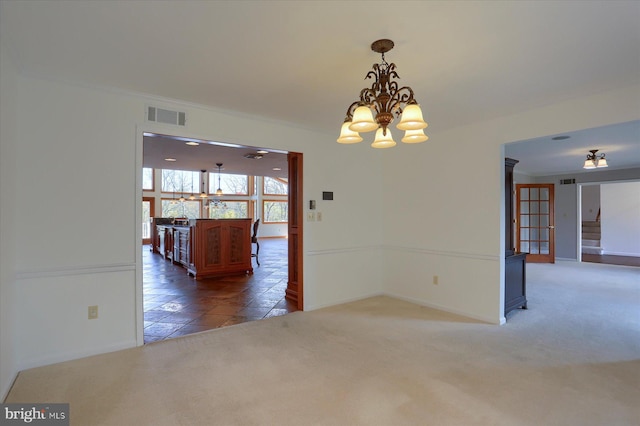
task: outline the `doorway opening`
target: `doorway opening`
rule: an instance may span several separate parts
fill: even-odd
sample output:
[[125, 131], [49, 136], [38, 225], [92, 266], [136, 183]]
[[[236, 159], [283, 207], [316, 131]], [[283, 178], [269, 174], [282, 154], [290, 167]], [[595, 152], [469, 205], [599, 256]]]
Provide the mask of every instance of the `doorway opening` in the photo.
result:
[[[144, 219], [161, 218], [169, 211], [166, 207], [182, 199], [194, 205], [179, 211], [190, 219], [218, 219], [248, 217], [254, 223], [260, 218], [258, 237], [260, 246], [259, 265], [257, 256], [251, 258], [253, 273], [195, 278], [187, 274], [187, 270], [170, 256], [165, 257], [153, 250], [154, 232], [150, 230], [148, 239], [143, 240], [141, 261], [142, 273], [142, 311], [144, 344], [219, 327], [276, 316], [303, 309], [302, 256], [302, 154], [253, 147], [224, 144], [173, 136], [143, 133], [142, 167], [153, 171], [154, 190], [143, 190], [143, 236], [145, 231]], [[235, 176], [236, 181], [245, 175], [245, 183], [231, 190], [222, 182], [225, 196], [216, 200], [215, 207], [225, 204], [234, 208], [234, 216], [224, 210], [207, 211], [204, 200], [196, 198], [201, 191], [212, 198], [216, 189], [206, 189], [220, 186], [220, 175], [226, 178], [225, 174]], [[186, 177], [167, 191], [169, 172], [164, 174], [163, 169], [181, 170]], [[209, 167], [202, 163], [189, 163], [186, 159], [200, 144], [203, 149], [195, 156], [209, 164], [223, 163], [224, 167]], [[283, 193], [269, 188], [274, 182], [286, 185]], [[188, 175], [195, 170], [200, 171], [194, 185]], [[274, 163], [273, 172], [265, 172], [265, 165], [270, 166]], [[151, 148], [158, 141], [161, 153]], [[254, 242], [251, 246], [251, 252], [256, 254], [257, 246]], [[177, 161], [169, 161], [164, 158], [172, 158]]]
[[640, 237], [640, 199], [636, 194], [640, 194], [640, 181], [617, 181], [613, 182], [592, 182], [578, 185], [578, 204], [577, 208], [579, 225], [577, 247], [577, 257], [579, 261], [593, 263], [640, 267], [640, 243], [636, 242]]

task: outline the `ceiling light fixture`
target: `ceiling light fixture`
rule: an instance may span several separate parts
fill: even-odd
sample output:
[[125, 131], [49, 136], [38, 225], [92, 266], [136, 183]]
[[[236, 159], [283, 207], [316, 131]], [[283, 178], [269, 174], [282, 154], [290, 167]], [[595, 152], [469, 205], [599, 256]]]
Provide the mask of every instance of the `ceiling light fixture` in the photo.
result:
[[595, 154], [599, 151], [596, 149], [590, 150], [590, 154], [588, 154], [583, 167], [584, 169], [588, 169], [601, 168], [608, 167], [607, 161], [604, 153], [599, 155]]
[[218, 179], [219, 183], [218, 188], [215, 193], [216, 196], [222, 196], [223, 194], [223, 192], [221, 188], [221, 168], [223, 164], [224, 163], [217, 163], [218, 171]]
[[376, 130], [375, 138], [371, 146], [375, 148], [389, 148], [396, 145], [388, 126], [393, 122], [394, 116], [401, 116], [397, 128], [406, 132], [401, 142], [408, 143], [419, 143], [428, 140], [423, 130], [429, 125], [424, 121], [421, 109], [414, 97], [414, 91], [408, 86], [398, 87], [397, 81], [391, 81], [399, 78], [394, 62], [390, 64], [385, 61], [385, 54], [395, 46], [392, 40], [382, 39], [372, 43], [371, 47], [373, 51], [381, 54], [382, 63], [373, 65], [373, 71], [369, 71], [365, 77], [375, 79], [371, 87], [362, 89], [360, 93], [360, 98], [348, 107], [345, 119], [337, 143], [350, 144], [357, 143], [363, 140], [358, 132], [368, 132]]
[[[228, 208], [225, 202], [218, 198], [214, 198], [213, 200], [209, 200], [205, 208], [222, 209]], [[219, 197], [223, 195], [223, 192], [221, 188], [221, 168], [224, 163], [216, 163], [218, 170], [218, 188], [215, 193], [216, 196]]]
[[206, 171], [205, 169], [201, 170], [202, 174], [202, 189], [200, 194], [199, 197], [204, 199], [207, 198], [207, 194], [205, 191], [205, 183], [204, 179]]

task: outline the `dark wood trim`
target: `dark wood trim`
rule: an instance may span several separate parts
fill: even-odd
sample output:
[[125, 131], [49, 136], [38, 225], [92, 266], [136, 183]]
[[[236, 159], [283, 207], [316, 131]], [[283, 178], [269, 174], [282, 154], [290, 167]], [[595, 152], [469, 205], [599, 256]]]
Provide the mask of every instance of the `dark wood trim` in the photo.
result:
[[303, 310], [303, 217], [304, 213], [303, 206], [303, 157], [302, 153], [288, 152], [289, 199], [288, 246], [288, 282], [285, 298], [297, 304], [298, 310]]

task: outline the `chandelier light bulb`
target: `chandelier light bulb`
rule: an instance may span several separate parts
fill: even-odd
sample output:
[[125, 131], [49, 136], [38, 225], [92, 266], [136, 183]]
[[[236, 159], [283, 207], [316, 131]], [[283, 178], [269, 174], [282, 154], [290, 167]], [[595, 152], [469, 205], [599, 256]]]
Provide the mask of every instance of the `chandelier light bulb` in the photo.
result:
[[350, 121], [345, 121], [342, 126], [340, 135], [336, 142], [346, 144], [352, 144], [360, 142], [363, 140], [359, 133], [352, 130], [348, 127], [353, 123]]
[[348, 129], [357, 132], [367, 132], [375, 130], [379, 126], [374, 119], [371, 109], [367, 106], [359, 106], [354, 113], [352, 122]]
[[379, 128], [376, 133], [374, 141], [371, 146], [375, 148], [390, 148], [396, 145], [396, 142], [393, 140], [391, 132], [388, 128], [386, 131], [386, 134], [383, 134], [383, 129]]
[[402, 114], [401, 119], [397, 126], [398, 129], [407, 131], [408, 130], [417, 130], [426, 128], [428, 125], [423, 118], [422, 112], [418, 104], [411, 104], [407, 105]]
[[410, 143], [408, 144], [416, 143], [420, 143], [428, 140], [428, 136], [425, 134], [423, 129], [418, 129], [416, 130], [407, 130], [404, 137], [400, 140], [404, 143]]
[[602, 156], [597, 162], [597, 168], [601, 168], [608, 167], [607, 161], [603, 154]]

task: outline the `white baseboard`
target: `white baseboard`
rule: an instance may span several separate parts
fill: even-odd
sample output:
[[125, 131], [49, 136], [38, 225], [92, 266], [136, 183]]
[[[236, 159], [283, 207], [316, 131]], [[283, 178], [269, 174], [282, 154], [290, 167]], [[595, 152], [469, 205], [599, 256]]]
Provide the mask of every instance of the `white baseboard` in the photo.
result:
[[604, 250], [603, 249], [603, 254], [606, 255], [626, 256], [629, 257], [640, 257], [640, 253], [635, 253], [619, 252]]
[[93, 356], [135, 347], [137, 346], [136, 339], [129, 341], [125, 341], [113, 344], [90, 349], [42, 356], [24, 361], [19, 366], [20, 371], [47, 365]]
[[504, 316], [497, 321], [493, 318], [489, 318], [482, 316], [474, 315], [454, 309], [453, 309], [436, 304], [430, 303], [422, 300], [409, 297], [400, 296], [392, 293], [384, 292], [382, 294], [389, 297], [394, 298], [416, 304], [422, 306], [458, 315], [477, 320], [487, 323], [492, 324], [497, 324], [502, 325], [506, 323], [506, 320]]
[[1, 395], [0, 401], [4, 402], [6, 399], [16, 379], [17, 379], [18, 373], [15, 373], [12, 380], [8, 381], [8, 383], [3, 383], [0, 395]]
[[401, 300], [418, 305], [458, 315], [491, 324], [503, 325], [507, 322], [504, 316], [498, 321], [492, 318], [488, 318], [483, 316], [473, 315], [458, 310], [427, 302], [422, 300], [409, 297], [400, 296], [389, 292], [382, 291], [380, 292], [375, 292], [365, 295], [353, 298], [343, 299], [334, 303], [323, 304], [305, 307], [305, 311], [310, 311], [358, 301], [373, 297], [384, 296]]
[[379, 296], [386, 295], [385, 293], [377, 291], [379, 292], [374, 292], [370, 293], [360, 296], [351, 298], [341, 299], [331, 303], [327, 303], [309, 306], [305, 306], [304, 311], [312, 311], [316, 310], [335, 306], [339, 305], [358, 301], [373, 297]]

